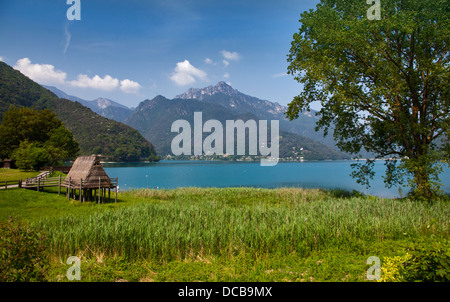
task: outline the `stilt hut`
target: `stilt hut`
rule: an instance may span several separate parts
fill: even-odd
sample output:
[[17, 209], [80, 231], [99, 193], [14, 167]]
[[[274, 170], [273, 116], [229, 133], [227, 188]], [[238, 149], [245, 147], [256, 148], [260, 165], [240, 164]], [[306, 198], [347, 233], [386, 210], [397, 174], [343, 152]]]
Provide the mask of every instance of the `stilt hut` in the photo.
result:
[[76, 197], [76, 193], [78, 190], [80, 201], [87, 200], [89, 201], [97, 199], [99, 203], [103, 201], [106, 194], [106, 190], [108, 190], [108, 198], [110, 198], [111, 189], [115, 189], [115, 201], [117, 201], [117, 190], [118, 178], [111, 180], [106, 173], [100, 163], [100, 158], [96, 155], [89, 156], [81, 156], [76, 159], [65, 180], [64, 185], [67, 189], [67, 195], [69, 199], [72, 194]]

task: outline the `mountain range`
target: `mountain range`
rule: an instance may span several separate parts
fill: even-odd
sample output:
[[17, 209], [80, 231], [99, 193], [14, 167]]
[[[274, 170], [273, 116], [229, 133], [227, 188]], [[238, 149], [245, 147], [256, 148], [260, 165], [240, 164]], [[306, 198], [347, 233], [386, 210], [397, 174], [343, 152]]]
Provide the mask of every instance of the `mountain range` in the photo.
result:
[[106, 98], [99, 98], [90, 101], [82, 99], [76, 96], [69, 95], [64, 92], [53, 86], [49, 86], [41, 85], [52, 92], [60, 98], [78, 102], [84, 106], [89, 108], [96, 113], [104, 117], [112, 119], [117, 121], [122, 122], [133, 112], [133, 109], [118, 103]]
[[[216, 85], [207, 87], [203, 89], [191, 89], [171, 100], [159, 95], [151, 100], [144, 100], [124, 122], [136, 129], [147, 139], [153, 143], [158, 154], [165, 155], [171, 155], [171, 143], [176, 134], [171, 132], [171, 126], [174, 121], [182, 119], [193, 125], [194, 112], [202, 112], [203, 121], [214, 119], [220, 121], [224, 126], [227, 120], [241, 120], [246, 121], [250, 119], [257, 121], [264, 120], [279, 120], [280, 124], [280, 158], [297, 158], [302, 157], [307, 160], [342, 159], [348, 159], [348, 156], [327, 145], [312, 138], [301, 135], [298, 132], [306, 132], [312, 134], [316, 119], [313, 115], [302, 115], [296, 123], [300, 125], [297, 134], [288, 130], [295, 129], [284, 116], [286, 108], [278, 104], [252, 97], [239, 92], [224, 82], [220, 82]], [[246, 144], [248, 147], [248, 137], [246, 137]], [[207, 134], [202, 134], [204, 139]], [[313, 136], [317, 137], [317, 132]]]
[[[176, 96], [173, 100], [160, 95], [150, 100], [146, 99], [139, 104], [137, 108], [130, 108], [108, 99], [100, 98], [93, 100], [85, 100], [75, 96], [69, 95], [55, 87], [49, 86], [43, 86], [59, 97], [77, 102], [89, 108], [101, 116], [124, 123], [136, 129], [149, 141], [153, 144], [157, 153], [163, 156], [171, 155], [171, 143], [176, 134], [171, 132], [171, 126], [174, 121], [181, 119], [187, 120], [192, 126], [194, 112], [202, 112], [204, 121], [212, 119], [219, 120], [223, 125], [228, 120], [278, 120], [280, 124], [280, 157], [297, 159], [301, 157], [307, 160], [349, 159], [349, 156], [339, 151], [330, 137], [323, 137], [323, 133], [314, 131], [317, 120], [316, 111], [306, 112], [294, 121], [289, 121], [284, 114], [288, 108], [277, 103], [244, 94], [222, 81], [213, 86], [202, 88], [191, 88], [184, 93]], [[203, 139], [208, 135], [203, 134]]]
[[[285, 116], [287, 107], [274, 102], [247, 95], [233, 88], [222, 80], [216, 85], [203, 88], [190, 88], [185, 93], [178, 95], [171, 101], [163, 96], [158, 96], [151, 100], [147, 99], [140, 103], [137, 108], [130, 108], [108, 99], [100, 98], [93, 100], [85, 100], [75, 96], [69, 95], [55, 87], [49, 86], [44, 86], [59, 97], [78, 102], [102, 116], [127, 124], [140, 131], [143, 136], [154, 144], [158, 154], [166, 155], [170, 153], [170, 143], [174, 135], [170, 131], [170, 125], [167, 125], [168, 121], [185, 118], [186, 114], [182, 115], [176, 113], [184, 110], [192, 117], [195, 110], [204, 112], [204, 118], [208, 119], [220, 117], [219, 120], [226, 116], [230, 119], [241, 119], [245, 116], [257, 120], [279, 120], [281, 132], [292, 140], [300, 135], [302, 140], [302, 145], [321, 144], [328, 155], [316, 157], [321, 159], [338, 158], [348, 158], [348, 156], [339, 152], [332, 138], [323, 136], [323, 132], [314, 131], [318, 119], [315, 111], [303, 113], [297, 120], [289, 121]], [[289, 145], [294, 145], [293, 141]]]
[[[193, 124], [194, 112], [202, 112], [204, 121], [212, 119], [218, 120], [224, 124], [228, 120], [267, 120], [270, 126], [270, 120], [278, 120], [280, 124], [280, 158], [302, 158], [307, 160], [340, 159], [350, 158], [338, 150], [333, 140], [314, 130], [318, 118], [314, 111], [306, 112], [294, 121], [290, 121], [285, 117], [286, 107], [279, 104], [244, 94], [223, 82], [200, 89], [192, 88], [172, 99], [160, 96], [142, 101], [136, 108], [130, 108], [106, 98], [98, 98], [94, 100], [86, 100], [67, 94], [63, 91], [51, 86], [40, 86], [1, 61], [0, 72], [2, 76], [0, 83], [0, 121], [2, 113], [12, 104], [18, 106], [28, 106], [38, 109], [48, 108], [56, 112], [67, 128], [73, 132], [75, 138], [79, 143], [83, 153], [102, 152], [108, 155], [109, 159], [126, 161], [143, 159], [141, 157], [157, 153], [162, 156], [171, 155], [171, 142], [178, 133], [171, 132], [172, 122], [183, 119]], [[116, 138], [109, 134], [115, 134]], [[204, 132], [203, 137], [208, 136]]]

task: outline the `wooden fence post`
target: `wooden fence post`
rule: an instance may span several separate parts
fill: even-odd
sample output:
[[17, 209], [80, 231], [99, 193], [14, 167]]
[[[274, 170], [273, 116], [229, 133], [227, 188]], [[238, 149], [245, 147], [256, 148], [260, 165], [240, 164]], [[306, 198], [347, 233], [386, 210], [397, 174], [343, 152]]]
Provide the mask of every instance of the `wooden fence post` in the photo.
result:
[[58, 185], [58, 195], [60, 195], [61, 191], [61, 175], [59, 175], [59, 179], [58, 182], [59, 180]]
[[80, 204], [82, 201], [82, 179], [80, 179], [80, 183], [79, 194]]
[[40, 180], [40, 178], [38, 178], [37, 189], [38, 193], [39, 192]]
[[69, 180], [67, 189], [67, 193], [68, 201], [70, 201], [70, 189], [71, 183], [71, 179], [69, 176]]

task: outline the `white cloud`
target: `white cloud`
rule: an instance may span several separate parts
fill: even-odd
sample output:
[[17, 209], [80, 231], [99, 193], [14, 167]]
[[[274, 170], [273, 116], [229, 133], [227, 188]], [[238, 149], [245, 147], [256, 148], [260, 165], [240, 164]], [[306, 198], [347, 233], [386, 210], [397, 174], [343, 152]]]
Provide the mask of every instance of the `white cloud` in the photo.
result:
[[230, 77], [229, 73], [225, 73], [223, 76], [223, 78], [228, 79]]
[[178, 85], [181, 86], [189, 85], [195, 83], [197, 79], [206, 80], [207, 76], [206, 72], [196, 68], [187, 60], [182, 62], [178, 62], [174, 70], [174, 72], [169, 78]]
[[4, 62], [4, 60], [2, 56], [0, 56], [0, 62]]
[[24, 58], [17, 61], [15, 66], [13, 68], [19, 71], [31, 79], [41, 84], [48, 84], [46, 85], [55, 84], [63, 84], [67, 75], [66, 73], [55, 69], [53, 65], [45, 64], [32, 64], [29, 58]]
[[65, 55], [69, 47], [71, 39], [71, 33], [69, 32], [68, 25], [69, 27], [68, 23], [65, 27], [64, 37], [65, 37], [64, 45], [63, 50], [63, 54]]
[[272, 78], [278, 78], [288, 76], [288, 74], [286, 73], [276, 73], [278, 74], [274, 74], [273, 73]]
[[222, 50], [221, 53], [224, 58], [229, 61], [238, 61], [241, 57], [241, 55], [240, 54], [236, 52], [232, 52], [224, 50]]
[[223, 64], [225, 65], [226, 68], [230, 63], [226, 60], [223, 60]]
[[72, 86], [83, 88], [89, 88], [103, 90], [107, 91], [111, 91], [115, 89], [119, 86], [119, 80], [108, 75], [107, 75], [103, 78], [99, 77], [101, 76], [96, 75], [92, 78], [90, 78], [86, 75], [80, 74], [77, 80], [75, 81], [69, 81]]
[[128, 93], [137, 93], [141, 87], [142, 86], [138, 83], [134, 81], [127, 79], [120, 81], [120, 88], [123, 92]]
[[215, 65], [215, 63], [213, 62], [214, 61], [209, 58], [207, 58], [203, 61], [206, 63], [211, 65]]
[[[109, 75], [104, 76], [103, 78], [97, 75], [91, 78], [87, 75], [79, 74], [77, 80], [67, 81], [66, 80], [67, 73], [55, 69], [54, 65], [44, 64], [32, 64], [29, 58], [25, 58], [18, 60], [13, 68], [18, 70], [31, 79], [41, 84], [49, 85], [60, 84], [68, 84], [75, 87], [84, 88], [89, 88], [107, 91], [111, 91], [120, 87], [121, 90], [126, 93], [137, 93], [142, 86], [137, 82], [127, 79], [120, 81], [116, 78], [114, 78]], [[0, 56], [0, 61], [4, 59]]]

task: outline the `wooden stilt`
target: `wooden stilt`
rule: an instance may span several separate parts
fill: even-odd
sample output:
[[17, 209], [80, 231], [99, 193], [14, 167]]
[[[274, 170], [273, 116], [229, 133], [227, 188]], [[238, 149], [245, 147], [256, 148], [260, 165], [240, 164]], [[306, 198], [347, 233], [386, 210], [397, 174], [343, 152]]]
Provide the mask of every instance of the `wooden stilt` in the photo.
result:
[[101, 177], [99, 177], [99, 191], [98, 200], [98, 204], [100, 204], [101, 200]]

